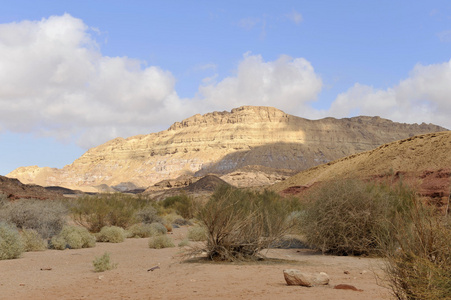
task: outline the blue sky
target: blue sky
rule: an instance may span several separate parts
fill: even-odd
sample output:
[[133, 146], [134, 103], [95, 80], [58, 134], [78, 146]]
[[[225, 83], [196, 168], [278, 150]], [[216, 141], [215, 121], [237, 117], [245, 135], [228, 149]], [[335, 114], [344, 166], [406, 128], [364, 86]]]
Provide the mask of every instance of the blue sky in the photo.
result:
[[196, 113], [227, 110], [243, 105], [260, 105], [273, 106], [295, 115], [312, 119], [330, 116], [339, 118], [357, 115], [378, 115], [398, 122], [417, 123], [434, 123], [451, 129], [451, 1], [445, 1], [138, 1], [0, 1], [0, 162], [0, 174], [5, 175], [17, 167], [31, 165], [59, 167], [69, 164], [89, 149], [117, 136], [125, 137], [164, 130], [173, 123]]

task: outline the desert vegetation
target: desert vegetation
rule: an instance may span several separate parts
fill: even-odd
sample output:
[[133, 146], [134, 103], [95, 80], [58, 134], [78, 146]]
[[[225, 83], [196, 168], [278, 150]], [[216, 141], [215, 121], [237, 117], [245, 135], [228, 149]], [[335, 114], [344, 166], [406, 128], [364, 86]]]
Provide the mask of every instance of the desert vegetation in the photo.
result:
[[262, 193], [241, 190], [227, 186], [222, 186], [214, 193], [210, 199], [200, 211], [198, 217], [200, 224], [206, 228], [206, 247], [207, 255], [210, 259], [227, 261], [242, 260], [252, 260], [260, 258], [261, 250], [269, 247], [293, 228], [296, 220], [289, 217], [291, 210], [290, 201], [284, 201], [275, 193], [266, 191]]
[[401, 183], [394, 185], [381, 183], [377, 184], [354, 180], [342, 180], [322, 184], [305, 198], [309, 201], [301, 216], [302, 232], [310, 246], [315, 247], [324, 253], [340, 255], [375, 255], [383, 257], [385, 261], [386, 281], [396, 299], [402, 300], [421, 299], [451, 299], [451, 229], [449, 216], [443, 216], [434, 208], [421, 201], [412, 189]]
[[105, 252], [102, 256], [98, 257], [95, 258], [92, 263], [93, 263], [95, 273], [96, 272], [103, 272], [109, 270], [111, 270], [117, 268], [117, 263], [113, 263], [110, 258], [110, 254], [107, 252]]
[[[332, 255], [368, 255], [382, 257], [385, 262], [386, 281], [396, 299], [451, 299], [451, 217], [442, 215], [419, 199], [414, 190], [401, 183], [378, 183], [355, 180], [338, 180], [317, 185], [299, 199], [286, 199], [271, 191], [258, 192], [225, 186], [220, 186], [205, 203], [201, 204], [184, 195], [174, 197], [158, 202], [146, 198], [123, 194], [103, 194], [92, 196], [84, 196], [68, 201], [18, 200], [13, 203], [0, 198], [0, 259], [11, 259], [20, 257], [24, 251], [38, 251], [50, 248], [61, 250], [94, 247], [97, 242], [119, 243], [128, 238], [148, 238], [148, 247], [154, 249], [175, 247], [174, 242], [167, 233], [174, 227], [190, 225], [185, 238], [177, 246], [186, 247], [193, 241], [194, 246], [183, 248], [191, 254], [207, 253], [207, 259], [219, 261], [256, 260], [263, 259], [262, 250], [275, 246], [287, 236], [295, 234], [312, 248]], [[93, 260], [94, 271], [99, 272], [114, 268], [115, 264], [111, 263], [109, 253]]]

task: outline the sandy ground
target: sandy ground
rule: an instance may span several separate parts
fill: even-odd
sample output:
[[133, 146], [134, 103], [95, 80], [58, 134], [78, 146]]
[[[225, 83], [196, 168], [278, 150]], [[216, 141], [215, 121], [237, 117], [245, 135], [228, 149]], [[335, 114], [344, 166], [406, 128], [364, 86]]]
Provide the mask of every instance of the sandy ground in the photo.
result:
[[[148, 248], [148, 239], [128, 239], [120, 244], [98, 243], [95, 248], [62, 251], [54, 250], [25, 253], [20, 259], [0, 261], [0, 299], [162, 299], [352, 299], [390, 299], [390, 291], [379, 285], [375, 274], [381, 275], [381, 260], [372, 258], [324, 256], [307, 250], [291, 249], [272, 249], [265, 254], [269, 257], [291, 260], [286, 262], [265, 264], [188, 263], [182, 262], [180, 255], [181, 249], [177, 247], [157, 250]], [[294, 268], [307, 272], [326, 272], [332, 280], [328, 286], [310, 288], [297, 286], [287, 286], [283, 274], [283, 269]], [[92, 262], [94, 258], [102, 255], [105, 251], [109, 252], [112, 260], [119, 264], [116, 269], [100, 273], [94, 273]], [[187, 228], [179, 228], [171, 236], [176, 244], [186, 236]], [[350, 284], [364, 291], [338, 290], [332, 288], [338, 284]], [[161, 268], [150, 272], [146, 270], [157, 265]]]

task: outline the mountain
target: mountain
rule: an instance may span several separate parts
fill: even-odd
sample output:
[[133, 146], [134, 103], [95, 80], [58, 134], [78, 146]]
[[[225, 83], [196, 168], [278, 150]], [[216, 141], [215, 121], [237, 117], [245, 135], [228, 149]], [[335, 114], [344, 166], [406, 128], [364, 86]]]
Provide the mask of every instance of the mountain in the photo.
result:
[[373, 149], [383, 144], [415, 135], [446, 130], [441, 127], [430, 124], [410, 124], [396, 123], [383, 118], [362, 116], [342, 119], [327, 118], [319, 120], [310, 120], [287, 114], [280, 110], [270, 107], [243, 106], [230, 111], [208, 113], [204, 115], [199, 114], [172, 125], [169, 129], [156, 133], [115, 139], [89, 150], [71, 164], [61, 169], [32, 167], [20, 167], [6, 176], [20, 179], [23, 183], [33, 183], [45, 186], [59, 186], [87, 191], [94, 190], [96, 186], [105, 185], [112, 186], [129, 182], [138, 187], [148, 187], [163, 180], [194, 176], [200, 177], [211, 173], [219, 175], [227, 174], [248, 166], [261, 166], [274, 169], [285, 169], [299, 171], [349, 155]]
[[389, 179], [396, 181], [402, 180], [406, 183], [413, 186], [421, 195], [428, 198], [438, 206], [444, 207], [449, 200], [451, 189], [451, 131], [446, 131], [415, 136], [383, 145], [375, 149], [343, 158], [308, 169], [272, 186], [272, 190], [285, 194], [297, 194], [319, 182], [325, 182], [341, 178], [355, 178], [371, 180]]

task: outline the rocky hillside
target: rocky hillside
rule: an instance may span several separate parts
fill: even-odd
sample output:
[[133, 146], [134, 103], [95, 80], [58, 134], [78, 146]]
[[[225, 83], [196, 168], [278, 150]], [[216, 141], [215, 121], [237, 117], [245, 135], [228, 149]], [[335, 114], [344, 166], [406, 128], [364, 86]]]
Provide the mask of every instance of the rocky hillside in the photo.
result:
[[[32, 185], [22, 184], [19, 180], [2, 176], [0, 174], [0, 196], [5, 198], [9, 200], [26, 199], [30, 199], [49, 200], [59, 199], [63, 198], [63, 191], [58, 189], [46, 188], [36, 185]], [[73, 192], [72, 190], [67, 192]]]
[[303, 171], [271, 187], [275, 191], [287, 194], [296, 194], [318, 182], [328, 181], [340, 178], [355, 178], [376, 180], [387, 178], [395, 181], [401, 178], [405, 182], [412, 185], [420, 194], [433, 200], [439, 207], [447, 204], [451, 189], [451, 131], [446, 131], [416, 136], [383, 145], [373, 150], [353, 155]]
[[364, 116], [341, 119], [327, 118], [319, 120], [310, 120], [290, 115], [271, 107], [244, 106], [228, 112], [215, 112], [202, 115], [196, 115], [182, 121], [174, 123], [169, 129], [160, 132], [124, 138], [117, 138], [99, 146], [91, 149], [71, 164], [59, 169], [32, 167], [20, 167], [6, 176], [20, 179], [23, 183], [33, 183], [45, 186], [60, 186], [87, 191], [96, 186], [105, 185], [112, 186], [129, 182], [138, 187], [147, 187], [163, 180], [177, 178], [181, 176], [200, 176], [210, 173], [223, 175], [250, 165], [266, 167], [276, 169], [302, 170], [352, 154], [370, 150], [389, 142], [420, 134], [446, 130], [441, 127], [429, 124], [401, 124], [377, 117], [368, 117]]

